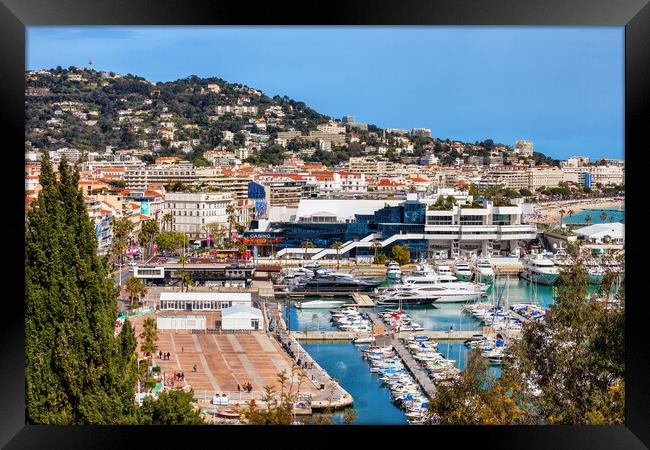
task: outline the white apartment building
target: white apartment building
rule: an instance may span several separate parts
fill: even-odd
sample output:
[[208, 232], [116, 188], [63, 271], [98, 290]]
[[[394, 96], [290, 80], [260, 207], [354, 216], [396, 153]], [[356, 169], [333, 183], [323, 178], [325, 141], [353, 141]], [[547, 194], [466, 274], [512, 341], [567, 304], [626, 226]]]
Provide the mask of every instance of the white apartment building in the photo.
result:
[[538, 166], [536, 167], [531, 167], [527, 170], [528, 174], [528, 178], [529, 189], [533, 190], [533, 191], [541, 187], [557, 187], [559, 183], [564, 181], [564, 174], [560, 168], [552, 166]]
[[603, 186], [617, 184], [624, 184], [624, 168], [619, 166], [591, 166], [585, 169], [592, 175], [592, 185], [602, 184]]
[[345, 134], [346, 129], [344, 124], [338, 124], [334, 122], [330, 122], [326, 124], [321, 124], [317, 125], [317, 129], [322, 132], [324, 133], [339, 134]]
[[258, 106], [249, 106], [227, 105], [220, 105], [216, 107], [216, 111], [217, 115], [221, 115], [227, 113], [231, 113], [237, 115], [245, 115], [243, 114], [257, 115], [258, 111]]
[[165, 214], [170, 213], [172, 217], [171, 230], [187, 234], [190, 239], [200, 239], [206, 236], [206, 225], [216, 223], [221, 223], [227, 228], [228, 215], [226, 211], [228, 205], [236, 206], [232, 194], [228, 193], [203, 193], [181, 192], [169, 192], [165, 194]]
[[363, 173], [333, 172], [334, 173], [316, 174], [314, 178], [317, 185], [317, 195], [321, 198], [329, 198], [341, 193], [368, 193], [368, 183]]
[[187, 184], [193, 183], [196, 178], [196, 169], [190, 164], [188, 165], [174, 165], [156, 166], [149, 168], [142, 166], [127, 169], [124, 176], [126, 189], [131, 190], [146, 190], [152, 184], [163, 184], [172, 183], [178, 181]]

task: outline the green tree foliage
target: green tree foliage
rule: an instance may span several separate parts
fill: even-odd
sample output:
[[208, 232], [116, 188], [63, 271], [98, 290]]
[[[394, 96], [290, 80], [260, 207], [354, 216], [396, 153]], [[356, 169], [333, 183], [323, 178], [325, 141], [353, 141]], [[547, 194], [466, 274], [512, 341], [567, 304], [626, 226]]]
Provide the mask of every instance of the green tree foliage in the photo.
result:
[[264, 148], [255, 154], [248, 157], [245, 161], [252, 164], [262, 166], [275, 165], [279, 165], [283, 164], [285, 151], [284, 147], [278, 145], [274, 145], [269, 147]]
[[128, 247], [129, 243], [134, 227], [134, 223], [127, 217], [112, 217], [112, 230], [113, 234], [112, 239], [111, 256], [113, 260], [122, 262], [123, 260], [124, 254]]
[[155, 219], [151, 219], [142, 223], [140, 232], [138, 236], [140, 243], [145, 249], [145, 252], [154, 243], [157, 235], [160, 231], [158, 223]]
[[162, 392], [157, 395], [157, 399], [146, 397], [139, 412], [139, 423], [145, 425], [202, 425], [206, 423], [201, 417], [200, 413], [196, 408], [192, 406], [193, 396], [193, 392], [185, 392], [181, 390], [169, 390], [171, 391]]
[[374, 256], [373, 263], [374, 264], [385, 264], [388, 259], [387, 255], [383, 253], [378, 253], [378, 254]]
[[445, 425], [477, 425], [518, 424], [528, 424], [533, 422], [533, 414], [522, 406], [528, 399], [512, 396], [513, 392], [520, 393], [518, 389], [512, 389], [510, 384], [502, 380], [498, 382], [494, 377], [488, 374], [488, 364], [481, 354], [480, 349], [474, 349], [468, 356], [465, 369], [462, 374], [460, 380], [451, 385], [438, 384], [436, 395], [429, 403], [430, 423]]
[[189, 243], [189, 238], [184, 233], [176, 232], [161, 232], [155, 236], [155, 241], [160, 251], [171, 252], [175, 252], [183, 248]]
[[97, 243], [93, 227], [88, 215], [82, 194], [78, 189], [78, 171], [72, 172], [64, 159], [59, 166], [59, 181], [55, 178], [48, 155], [43, 152], [40, 181], [43, 190], [27, 216], [25, 250], [26, 289], [25, 294], [25, 351], [26, 419], [29, 424], [116, 424], [133, 422], [135, 413], [133, 375], [130, 348], [133, 340], [126, 334], [124, 338], [114, 337], [114, 326], [117, 315], [116, 297], [118, 291], [97, 254]]
[[410, 262], [411, 257], [409, 249], [407, 245], [393, 245], [391, 253], [392, 259], [396, 261], [398, 264], [402, 265], [406, 264]]

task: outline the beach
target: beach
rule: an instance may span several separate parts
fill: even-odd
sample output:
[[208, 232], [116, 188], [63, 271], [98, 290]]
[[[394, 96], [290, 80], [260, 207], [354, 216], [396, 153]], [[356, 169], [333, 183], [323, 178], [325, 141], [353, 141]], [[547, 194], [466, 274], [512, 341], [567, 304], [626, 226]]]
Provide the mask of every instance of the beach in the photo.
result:
[[561, 208], [565, 210], [564, 216], [569, 215], [568, 211], [572, 210], [574, 214], [580, 211], [592, 209], [613, 209], [624, 205], [624, 198], [616, 197], [618, 198], [589, 199], [558, 201], [542, 204], [538, 204], [536, 210], [540, 216], [531, 217], [529, 221], [534, 223], [545, 224], [559, 224], [561, 216], [560, 212]]

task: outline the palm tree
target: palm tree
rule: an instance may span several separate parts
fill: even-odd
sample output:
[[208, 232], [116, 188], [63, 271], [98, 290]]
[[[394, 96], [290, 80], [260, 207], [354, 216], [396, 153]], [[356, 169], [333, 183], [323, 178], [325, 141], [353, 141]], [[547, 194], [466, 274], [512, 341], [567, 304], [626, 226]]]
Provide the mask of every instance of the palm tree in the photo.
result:
[[615, 223], [615, 219], [613, 215], [610, 215], [609, 218], [609, 222], [613, 223], [614, 221]]
[[126, 284], [126, 291], [129, 293], [130, 305], [134, 306], [136, 302], [136, 298], [140, 298], [146, 294], [148, 290], [139, 278], [130, 277]]
[[168, 228], [164, 226], [167, 225], [171, 225], [171, 224], [173, 221], [173, 217], [171, 211], [170, 213], [166, 213], [163, 217], [162, 220], [164, 228], [168, 231], [172, 231], [170, 229], [166, 229]]
[[189, 286], [193, 285], [193, 281], [187, 271], [183, 269], [182, 269], [178, 271], [177, 272], [177, 276], [179, 280], [180, 282], [181, 280], [181, 289], [187, 291]]
[[371, 246], [371, 247], [374, 251], [374, 256], [376, 260], [378, 253], [378, 252], [382, 247], [381, 243], [378, 241], [374, 241]]
[[151, 357], [152, 355], [158, 348], [156, 344], [158, 337], [155, 320], [151, 317], [149, 317], [144, 320], [143, 325], [143, 330], [139, 337], [143, 340], [140, 347], [141, 351], [145, 353], [147, 356]]
[[606, 212], [602, 211], [604, 212], [601, 212], [600, 216], [599, 216], [601, 220], [601, 222], [603, 222], [604, 223], [607, 219], [608, 216]]
[[593, 220], [591, 215], [586, 215], [584, 220], [588, 223], [592, 221]]
[[229, 227], [228, 230], [228, 236], [231, 237], [232, 235], [232, 229], [233, 225], [237, 224], [235, 213], [235, 208], [233, 204], [234, 203], [229, 203], [226, 208], [226, 212], [228, 216], [228, 219], [227, 219]]
[[307, 251], [307, 249], [310, 249], [315, 247], [312, 241], [308, 240], [306, 240], [301, 243], [301, 249], [302, 247], [305, 251], [304, 255], [304, 259], [306, 259]]
[[344, 244], [339, 241], [335, 241], [331, 246], [331, 248], [336, 250], [337, 254], [337, 270], [339, 269], [340, 263], [340, 249], [344, 246], [342, 245]]
[[563, 217], [566, 212], [566, 210], [562, 209], [559, 210], [560, 216], [560, 225], [561, 227]]
[[[181, 281], [182, 285], [182, 289], [183, 287], [184, 289], [186, 280], [192, 281], [191, 280], [190, 276], [189, 278], [189, 274], [185, 269], [185, 265], [188, 260], [189, 259], [187, 255], [184, 254], [179, 256], [179, 258], [178, 258], [182, 265], [182, 269], [179, 273], [179, 277]], [[180, 276], [182, 273], [182, 277]]]

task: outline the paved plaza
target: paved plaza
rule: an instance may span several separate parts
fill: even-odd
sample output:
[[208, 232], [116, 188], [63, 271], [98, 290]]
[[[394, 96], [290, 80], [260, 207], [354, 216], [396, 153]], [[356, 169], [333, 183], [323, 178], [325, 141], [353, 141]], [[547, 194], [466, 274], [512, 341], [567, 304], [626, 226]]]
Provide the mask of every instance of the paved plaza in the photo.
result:
[[[168, 380], [174, 372], [183, 371], [185, 376], [185, 384], [192, 387], [197, 398], [211, 398], [214, 393], [226, 393], [233, 398], [237, 398], [237, 385], [242, 386], [249, 382], [253, 387], [253, 398], [259, 399], [264, 392], [264, 386], [271, 386], [279, 393], [280, 387], [277, 378], [278, 373], [284, 371], [289, 376], [292, 370], [292, 361], [275, 340], [264, 333], [212, 334], [192, 334], [188, 332], [177, 332], [165, 330], [158, 330], [158, 348], [164, 353], [170, 352], [170, 360], [160, 360], [157, 356], [153, 359], [161, 368]], [[318, 387], [309, 379], [304, 379], [299, 393], [316, 395], [319, 391]], [[136, 333], [140, 334], [144, 317], [139, 317], [135, 319]], [[251, 398], [248, 394], [242, 398]], [[192, 370], [196, 365], [196, 373]]]

